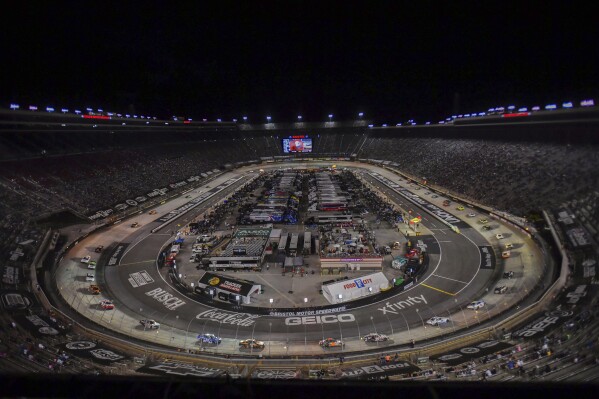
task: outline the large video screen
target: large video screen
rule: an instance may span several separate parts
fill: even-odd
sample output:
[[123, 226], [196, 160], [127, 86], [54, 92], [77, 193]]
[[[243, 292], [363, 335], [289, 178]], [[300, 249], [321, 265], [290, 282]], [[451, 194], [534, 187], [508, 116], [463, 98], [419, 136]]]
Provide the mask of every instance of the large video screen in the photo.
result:
[[307, 137], [301, 138], [286, 138], [282, 139], [283, 151], [285, 153], [299, 153], [312, 152], [312, 139]]

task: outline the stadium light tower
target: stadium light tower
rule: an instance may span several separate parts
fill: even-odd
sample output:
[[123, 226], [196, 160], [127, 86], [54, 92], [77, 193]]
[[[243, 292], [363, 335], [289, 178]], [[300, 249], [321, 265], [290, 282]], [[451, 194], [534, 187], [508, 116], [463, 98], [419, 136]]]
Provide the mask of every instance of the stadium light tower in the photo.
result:
[[299, 121], [301, 121], [303, 117], [301, 115], [297, 115], [299, 116], [297, 117]]
[[358, 118], [363, 118], [364, 114], [363, 112], [359, 112], [358, 116], [360, 117]]
[[244, 123], [245, 122], [247, 122], [248, 117], [247, 116], [243, 116]]
[[333, 114], [329, 114], [328, 116], [329, 120], [330, 123], [332, 120]]
[[271, 123], [271, 116], [266, 116], [267, 122], [267, 123]]

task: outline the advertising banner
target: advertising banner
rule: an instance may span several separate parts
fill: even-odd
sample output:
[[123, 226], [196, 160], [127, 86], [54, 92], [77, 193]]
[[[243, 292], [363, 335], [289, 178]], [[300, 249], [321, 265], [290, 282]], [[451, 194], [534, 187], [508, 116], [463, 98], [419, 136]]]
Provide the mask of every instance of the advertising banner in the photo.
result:
[[64, 350], [78, 357], [81, 357], [93, 360], [107, 365], [118, 361], [126, 360], [128, 357], [122, 354], [115, 352], [92, 341], [88, 340], [83, 340], [79, 341], [72, 341], [62, 345], [61, 346]]

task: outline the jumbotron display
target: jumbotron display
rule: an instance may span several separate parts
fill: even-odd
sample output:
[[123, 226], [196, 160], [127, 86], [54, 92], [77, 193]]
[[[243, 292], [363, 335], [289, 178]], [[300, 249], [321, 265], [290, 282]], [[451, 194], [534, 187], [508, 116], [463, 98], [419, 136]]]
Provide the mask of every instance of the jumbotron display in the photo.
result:
[[307, 136], [302, 135], [300, 136], [291, 136], [287, 138], [282, 139], [283, 151], [285, 154], [292, 153], [299, 153], [312, 152], [312, 139]]

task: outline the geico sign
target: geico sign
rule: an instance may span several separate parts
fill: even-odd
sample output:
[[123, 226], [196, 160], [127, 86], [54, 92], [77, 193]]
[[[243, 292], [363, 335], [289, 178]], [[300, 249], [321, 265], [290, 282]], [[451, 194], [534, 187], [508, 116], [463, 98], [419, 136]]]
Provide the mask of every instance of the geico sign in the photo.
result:
[[351, 322], [356, 320], [353, 314], [340, 314], [338, 315], [323, 315], [321, 316], [317, 315], [313, 316], [295, 317], [290, 317], [285, 319], [285, 325], [300, 325], [321, 324], [325, 324], [343, 322]]

